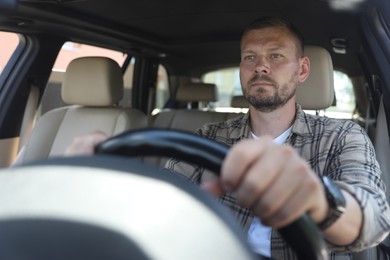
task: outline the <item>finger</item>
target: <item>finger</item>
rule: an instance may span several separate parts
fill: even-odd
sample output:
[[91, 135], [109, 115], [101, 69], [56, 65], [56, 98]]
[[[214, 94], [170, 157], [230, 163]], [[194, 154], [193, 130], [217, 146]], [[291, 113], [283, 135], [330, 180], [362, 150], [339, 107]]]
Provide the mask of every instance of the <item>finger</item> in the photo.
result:
[[100, 131], [96, 131], [94, 132], [82, 135], [75, 137], [75, 138], [71, 144], [67, 147], [64, 153], [65, 156], [89, 155], [91, 155], [94, 153], [94, 147], [98, 144], [104, 141], [108, 138], [108, 135]]
[[212, 180], [201, 184], [201, 188], [206, 191], [215, 196], [215, 197], [219, 197], [223, 195], [224, 191], [224, 190], [219, 180]]
[[277, 228], [283, 227], [291, 223], [297, 219], [305, 213], [309, 213], [314, 209], [318, 207], [318, 201], [317, 199], [321, 191], [321, 184], [312, 178], [306, 178], [302, 183], [301, 188], [296, 189], [292, 197], [291, 195], [282, 206], [278, 208], [278, 210], [273, 212], [273, 214], [266, 217], [261, 218], [264, 224], [272, 227]]
[[244, 140], [238, 143], [231, 148], [224, 161], [221, 168], [221, 182], [225, 190], [229, 192], [236, 190], [247, 171], [256, 160], [261, 157], [266, 149], [266, 147], [273, 141], [269, 138], [263, 138], [262, 141], [258, 140]]
[[291, 197], [296, 195], [297, 190], [302, 189], [302, 184], [306, 181], [307, 175], [311, 175], [313, 174], [308, 164], [297, 155], [293, 148], [285, 146], [278, 151], [279, 165], [277, 168], [279, 172], [275, 174], [275, 178], [269, 183], [266, 192], [257, 196], [256, 199], [256, 215], [261, 218], [267, 218], [286, 205]]
[[288, 158], [281, 158], [279, 149], [282, 149], [277, 145], [269, 145], [266, 152], [260, 157], [256, 161], [247, 171], [240, 184], [236, 191], [237, 200], [240, 205], [245, 208], [252, 208], [258, 201], [262, 199], [263, 194], [267, 194], [269, 189], [273, 186], [279, 176], [283, 172], [284, 164]]

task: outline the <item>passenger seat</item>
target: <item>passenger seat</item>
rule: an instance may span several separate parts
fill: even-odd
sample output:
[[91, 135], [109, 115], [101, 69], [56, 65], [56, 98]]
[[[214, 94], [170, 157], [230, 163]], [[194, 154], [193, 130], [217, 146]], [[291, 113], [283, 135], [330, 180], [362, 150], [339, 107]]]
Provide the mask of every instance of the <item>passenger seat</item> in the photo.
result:
[[145, 127], [147, 122], [146, 116], [140, 111], [135, 109], [123, 108], [116, 106], [123, 95], [123, 80], [121, 70], [118, 64], [114, 61], [105, 57], [82, 57], [74, 60], [70, 63], [64, 76], [64, 80], [61, 93], [63, 101], [69, 105], [49, 111], [42, 116], [37, 122], [32, 132], [28, 142], [21, 152], [17, 159], [16, 164], [63, 155], [66, 148], [76, 136], [98, 130], [103, 132], [110, 136], [120, 133], [126, 130]]

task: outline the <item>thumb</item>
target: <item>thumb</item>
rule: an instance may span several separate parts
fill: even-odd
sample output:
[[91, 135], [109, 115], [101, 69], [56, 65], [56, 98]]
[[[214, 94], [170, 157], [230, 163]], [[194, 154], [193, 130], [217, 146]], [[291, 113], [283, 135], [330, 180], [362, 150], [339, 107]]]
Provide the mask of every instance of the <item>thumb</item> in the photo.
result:
[[223, 188], [218, 179], [214, 180], [208, 181], [202, 184], [201, 185], [200, 187], [204, 190], [217, 197], [221, 196], [224, 192]]

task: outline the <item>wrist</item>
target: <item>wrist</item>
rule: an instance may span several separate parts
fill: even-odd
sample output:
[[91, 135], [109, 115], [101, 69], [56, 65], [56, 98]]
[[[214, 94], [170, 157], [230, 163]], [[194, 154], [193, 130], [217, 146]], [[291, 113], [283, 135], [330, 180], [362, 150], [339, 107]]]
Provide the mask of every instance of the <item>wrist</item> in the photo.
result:
[[332, 180], [326, 176], [323, 176], [321, 179], [324, 186], [327, 204], [327, 208], [325, 217], [320, 221], [319, 220], [318, 225], [319, 229], [324, 230], [328, 228], [336, 222], [339, 218], [346, 210], [346, 200], [342, 192]]

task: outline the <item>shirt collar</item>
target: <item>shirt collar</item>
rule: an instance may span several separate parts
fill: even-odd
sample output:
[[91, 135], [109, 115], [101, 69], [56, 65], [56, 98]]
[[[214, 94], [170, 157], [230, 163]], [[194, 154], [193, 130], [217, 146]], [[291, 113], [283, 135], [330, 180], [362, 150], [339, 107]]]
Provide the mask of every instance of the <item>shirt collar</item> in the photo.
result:
[[229, 126], [230, 129], [229, 138], [240, 140], [250, 138], [250, 131], [249, 114], [249, 110], [245, 115], [230, 121]]
[[295, 120], [293, 124], [292, 133], [303, 136], [308, 135], [312, 136], [313, 134], [312, 127], [311, 127], [313, 123], [309, 116], [303, 111], [301, 106], [298, 104], [296, 104], [296, 116]]
[[[302, 108], [299, 104], [296, 104], [296, 114], [294, 122], [292, 126], [292, 130], [290, 135], [294, 134], [302, 136], [306, 136], [308, 135], [312, 137], [313, 133], [311, 126], [313, 123], [308, 114], [305, 113]], [[241, 120], [237, 122], [237, 126], [239, 125], [244, 127], [239, 128], [233, 129], [231, 136], [231, 137], [236, 138], [244, 139], [245, 138], [251, 138], [250, 131], [250, 123], [249, 110], [241, 119]], [[237, 130], [240, 129], [239, 131]]]

